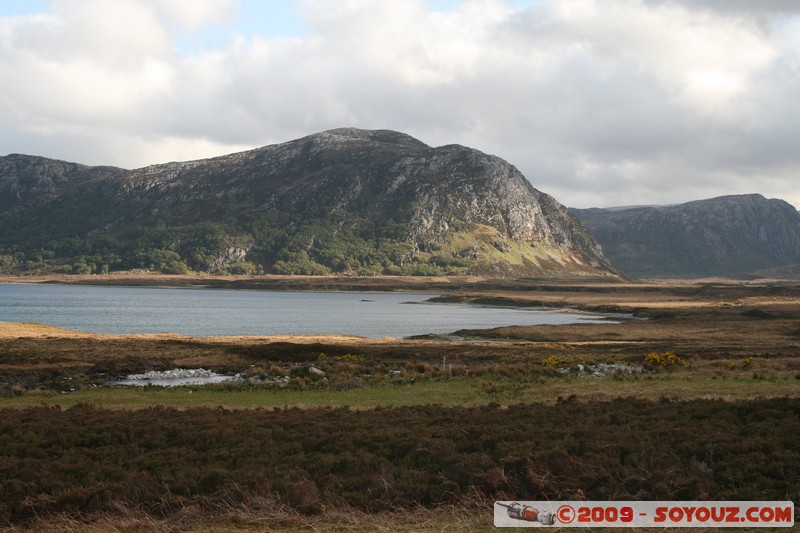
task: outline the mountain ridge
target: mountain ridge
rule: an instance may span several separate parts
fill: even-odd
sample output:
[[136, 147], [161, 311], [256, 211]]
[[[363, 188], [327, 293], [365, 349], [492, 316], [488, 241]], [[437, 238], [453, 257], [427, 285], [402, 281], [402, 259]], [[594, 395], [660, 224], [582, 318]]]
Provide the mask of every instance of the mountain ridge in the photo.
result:
[[779, 199], [768, 199], [759, 194], [728, 195], [674, 205], [638, 207], [623, 210], [589, 209], [570, 209], [571, 213], [578, 217], [600, 242], [607, 257], [631, 276], [659, 276], [682, 275], [695, 276], [736, 275], [800, 263], [800, 213], [791, 204]]
[[0, 221], [6, 237], [0, 245], [6, 268], [45, 268], [49, 265], [73, 271], [143, 268], [172, 271], [189, 269], [236, 272], [392, 274], [481, 274], [504, 277], [531, 276], [553, 277], [616, 276], [620, 273], [604, 258], [597, 242], [561, 204], [533, 187], [515, 167], [497, 157], [460, 145], [432, 147], [406, 134], [392, 131], [339, 128], [282, 143], [207, 159], [152, 165], [132, 170], [88, 166], [30, 156], [13, 155], [0, 158]]

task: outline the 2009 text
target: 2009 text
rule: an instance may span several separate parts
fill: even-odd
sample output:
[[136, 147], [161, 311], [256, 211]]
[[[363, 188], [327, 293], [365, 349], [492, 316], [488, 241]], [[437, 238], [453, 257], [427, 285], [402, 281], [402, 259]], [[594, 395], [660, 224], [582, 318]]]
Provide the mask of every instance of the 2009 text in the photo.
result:
[[658, 501], [594, 502], [580, 501], [552, 502], [495, 502], [495, 525], [499, 527], [513, 526], [520, 527], [534, 527], [558, 525], [564, 527], [781, 527], [792, 527], [794, 523], [794, 502], [668, 502]]

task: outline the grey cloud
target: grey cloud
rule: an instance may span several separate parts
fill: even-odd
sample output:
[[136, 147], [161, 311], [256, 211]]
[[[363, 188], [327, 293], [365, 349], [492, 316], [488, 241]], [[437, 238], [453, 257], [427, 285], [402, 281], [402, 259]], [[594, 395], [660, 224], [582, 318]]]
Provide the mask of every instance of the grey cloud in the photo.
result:
[[701, 9], [714, 11], [720, 13], [750, 14], [755, 15], [772, 14], [777, 15], [800, 14], [800, 4], [795, 0], [645, 0], [645, 3], [653, 7], [659, 7], [666, 4], [681, 5], [691, 9]]
[[[457, 11], [459, 23], [474, 23], [479, 29], [472, 33], [430, 20], [409, 21], [408, 2], [379, 1], [353, 19], [336, 12], [315, 12], [309, 23], [310, 35], [294, 39], [249, 39], [202, 56], [186, 57], [150, 51], [171, 68], [170, 89], [136, 103], [130, 117], [111, 117], [96, 124], [80, 121], [81, 107], [69, 110], [74, 123], [61, 129], [42, 103], [16, 93], [11, 106], [50, 124], [55, 133], [39, 134], [12, 120], [12, 108], [0, 107], [0, 139], [6, 147], [90, 163], [143, 165], [181, 157], [164, 154], [170, 139], [186, 148], [202, 140], [217, 153], [192, 152], [192, 157], [217, 155], [228, 147], [268, 145], [339, 126], [401, 129], [431, 145], [461, 143], [497, 155], [518, 167], [538, 188], [566, 204], [576, 206], [670, 203], [737, 192], [758, 192], [800, 204], [797, 181], [800, 158], [793, 141], [800, 137], [799, 48], [757, 29], [750, 20], [728, 17], [744, 11], [785, 22], [800, 9], [800, 2], [640, 2], [617, 0], [596, 3], [604, 10], [594, 15], [559, 16], [555, 10], [570, 3], [546, 1], [489, 25], [478, 12]], [[670, 49], [683, 20], [704, 39], [742, 35], [775, 52], [774, 57], [743, 65], [723, 59], [684, 57]], [[686, 74], [691, 68], [741, 76], [743, 90], [694, 102], [683, 93]], [[1, 46], [0, 56], [15, 59], [0, 66], [3, 79], [30, 82], [28, 69], [8, 70], [20, 61], [21, 50]], [[449, 32], [467, 48], [462, 55], [457, 48], [435, 48]], [[405, 10], [397, 21], [384, 18], [392, 6]], [[673, 17], [669, 25], [658, 24], [659, 13]], [[330, 2], [316, 5], [317, 9], [336, 9]], [[651, 24], [643, 31], [629, 26], [636, 23]], [[379, 34], [384, 27], [396, 42]]]

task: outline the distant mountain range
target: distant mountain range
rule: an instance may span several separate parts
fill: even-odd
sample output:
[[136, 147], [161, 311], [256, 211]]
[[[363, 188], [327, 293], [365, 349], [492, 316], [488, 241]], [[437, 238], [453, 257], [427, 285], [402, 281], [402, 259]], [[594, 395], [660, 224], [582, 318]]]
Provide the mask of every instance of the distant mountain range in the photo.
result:
[[754, 275], [789, 275], [797, 269], [790, 266], [800, 264], [800, 214], [793, 206], [782, 200], [766, 198], [758, 194], [721, 197], [668, 206], [651, 206], [620, 209], [570, 209], [601, 243], [605, 255], [616, 265], [629, 275], [637, 277], [658, 276], [697, 276], [738, 275], [769, 269], [775, 270]]
[[460, 145], [431, 147], [405, 134], [383, 130], [336, 129], [281, 144], [205, 160], [155, 165], [134, 170], [107, 167], [94, 167], [24, 155], [0, 156], [0, 272], [100, 272], [135, 269], [180, 273], [191, 270], [226, 273], [351, 274], [477, 274], [501, 277], [613, 277], [619, 273], [604, 257], [596, 240], [566, 208], [549, 196], [535, 189], [515, 167], [500, 159]]

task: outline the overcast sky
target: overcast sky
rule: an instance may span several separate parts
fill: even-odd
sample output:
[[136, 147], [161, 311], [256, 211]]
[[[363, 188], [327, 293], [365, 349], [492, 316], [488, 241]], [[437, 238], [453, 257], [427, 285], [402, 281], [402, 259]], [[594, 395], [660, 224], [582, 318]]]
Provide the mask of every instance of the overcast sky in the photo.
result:
[[90, 164], [132, 168], [169, 161], [203, 158], [290, 140], [327, 129], [346, 126], [404, 131], [433, 146], [459, 143], [502, 157], [519, 168], [536, 187], [572, 207], [674, 203], [722, 195], [756, 192], [800, 206], [800, 1], [792, 0], [199, 0], [0, 0], [0, 154], [25, 153]]

